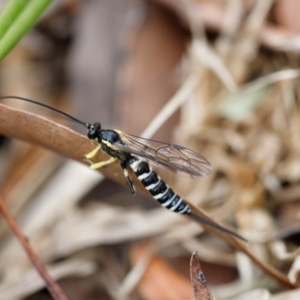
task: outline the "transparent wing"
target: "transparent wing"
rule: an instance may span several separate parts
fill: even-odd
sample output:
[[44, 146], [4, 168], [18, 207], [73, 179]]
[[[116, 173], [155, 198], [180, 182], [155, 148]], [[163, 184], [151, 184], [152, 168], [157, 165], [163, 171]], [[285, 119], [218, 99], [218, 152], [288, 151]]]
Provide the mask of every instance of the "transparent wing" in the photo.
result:
[[175, 173], [181, 173], [190, 175], [192, 177], [196, 177], [205, 176], [211, 173], [213, 168], [209, 162], [203, 157], [197, 153], [191, 150], [178, 145], [165, 143], [126, 134], [124, 132], [118, 131], [123, 144], [119, 143], [120, 142], [114, 144], [115, 147], [122, 151], [131, 153], [156, 163], [158, 166], [162, 166]]

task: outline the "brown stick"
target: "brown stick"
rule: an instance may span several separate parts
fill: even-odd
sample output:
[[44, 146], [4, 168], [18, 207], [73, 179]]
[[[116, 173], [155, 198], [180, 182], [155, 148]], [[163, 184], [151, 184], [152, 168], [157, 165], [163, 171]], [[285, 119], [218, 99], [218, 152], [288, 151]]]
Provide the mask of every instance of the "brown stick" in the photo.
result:
[[55, 281], [48, 272], [46, 268], [35, 253], [31, 247], [28, 241], [19, 228], [17, 223], [14, 219], [5, 205], [1, 196], [0, 199], [0, 210], [4, 218], [7, 222], [16, 236], [19, 240], [27, 254], [32, 263], [44, 281], [47, 288], [49, 292], [55, 300], [69, 300], [65, 294], [59, 285]]

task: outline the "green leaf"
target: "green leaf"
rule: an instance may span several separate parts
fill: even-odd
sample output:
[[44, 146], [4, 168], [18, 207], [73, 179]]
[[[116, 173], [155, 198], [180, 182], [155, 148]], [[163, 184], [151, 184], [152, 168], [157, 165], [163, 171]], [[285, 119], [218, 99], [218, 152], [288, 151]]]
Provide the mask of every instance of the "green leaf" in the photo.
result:
[[4, 58], [23, 36], [31, 29], [38, 20], [47, 7], [51, 4], [52, 0], [9, 0], [0, 16], [0, 61]]
[[0, 39], [2, 38], [8, 29], [18, 16], [19, 14], [29, 2], [30, 1], [24, 0], [15, 0], [13, 1], [9, 1], [0, 16]]

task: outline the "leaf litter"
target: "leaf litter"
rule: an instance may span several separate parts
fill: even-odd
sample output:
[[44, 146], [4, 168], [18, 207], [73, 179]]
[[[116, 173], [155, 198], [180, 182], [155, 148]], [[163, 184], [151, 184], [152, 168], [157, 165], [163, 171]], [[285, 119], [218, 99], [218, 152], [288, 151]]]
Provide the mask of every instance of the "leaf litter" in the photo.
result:
[[[298, 284], [299, 266], [298, 242], [299, 228], [299, 193], [300, 189], [299, 150], [299, 54], [292, 48], [284, 53], [288, 38], [277, 41], [276, 47], [270, 42], [267, 29], [270, 24], [270, 17], [273, 1], [249, 1], [245, 6], [229, 0], [221, 10], [217, 0], [212, 4], [224, 17], [224, 26], [218, 30], [218, 35], [210, 35], [215, 14], [199, 18], [198, 5], [205, 7], [205, 1], [183, 2], [182, 1], [155, 1], [147, 8], [140, 6], [134, 8], [133, 13], [145, 18], [143, 22], [136, 22], [127, 45], [129, 56], [121, 66], [114, 66], [119, 77], [117, 83], [126, 93], [119, 97], [109, 109], [116, 116], [123, 115], [115, 123], [120, 129], [139, 135], [148, 123], [139, 115], [140, 107], [157, 100], [155, 107], [147, 112], [147, 117], [155, 121], [146, 136], [151, 137], [160, 128], [159, 139], [176, 142], [203, 154], [213, 165], [215, 174], [200, 180], [187, 180], [162, 172], [170, 185], [196, 206], [200, 206], [217, 220], [230, 225], [249, 240], [248, 248], [259, 258], [287, 276], [292, 283]], [[207, 262], [208, 266], [202, 270], [210, 285], [214, 276], [209, 275], [209, 266], [218, 265], [223, 278], [209, 287], [216, 300], [228, 296], [238, 299], [299, 299], [299, 290], [283, 291], [277, 282], [268, 282], [258, 266], [245, 256], [239, 259], [236, 250], [204, 233], [199, 226], [150, 204], [142, 198], [140, 204], [128, 204], [128, 200], [135, 202], [125, 189], [115, 194], [117, 187], [106, 190], [106, 180], [100, 186], [105, 192], [101, 199], [91, 191], [98, 181], [95, 177], [86, 175], [85, 171], [61, 166], [60, 158], [55, 162], [49, 152], [31, 153], [27, 145], [11, 146], [10, 166], [6, 161], [6, 176], [1, 173], [2, 189], [6, 195], [12, 210], [22, 202], [21, 209], [16, 209], [16, 215], [39, 256], [51, 267], [56, 267], [56, 260], [67, 267], [70, 261], [77, 260], [86, 268], [86, 273], [77, 272], [83, 281], [93, 278], [87, 289], [87, 298], [100, 290], [112, 299], [138, 299], [138, 295], [147, 293], [146, 299], [155, 299], [165, 291], [170, 291], [170, 285], [153, 287], [153, 295], [137, 282], [149, 272], [146, 266], [129, 287], [120, 289], [121, 295], [115, 292], [135, 265], [137, 260], [128, 257], [140, 249], [139, 242], [147, 240], [153, 243], [166, 241], [167, 246], [150, 251], [150, 256], [160, 255], [162, 260], [149, 278], [165, 275], [174, 282], [181, 281], [187, 289], [187, 277], [178, 277], [165, 267], [170, 257], [185, 257], [187, 262], [190, 254], [197, 250], [202, 262]], [[26, 79], [27, 70], [36, 70], [37, 78], [45, 72], [46, 65], [34, 63], [35, 68], [30, 68], [34, 55], [25, 47], [13, 53], [18, 65], [8, 58], [2, 74], [6, 76], [2, 91], [10, 93], [13, 81], [17, 93], [24, 96], [34, 94], [36, 99], [55, 99], [48, 86], [45, 92], [44, 86], [50, 82], [57, 90], [56, 94], [65, 95], [66, 91], [49, 74], [40, 86]], [[1, 289], [9, 287], [13, 290], [18, 282], [17, 277], [26, 279], [32, 267], [13, 239], [1, 234], [1, 266], [0, 299]], [[71, 12], [67, 17], [65, 7], [58, 7], [40, 26], [56, 31], [50, 26], [57, 18], [76, 18]], [[155, 68], [153, 62], [162, 67], [172, 49], [178, 54], [165, 66], [164, 83], [146, 80], [161, 75], [162, 69]], [[164, 35], [170, 39], [154, 54], [150, 52], [143, 53], [149, 44], [159, 45], [159, 37]], [[22, 298], [42, 287], [23, 285], [17, 297]], [[94, 95], [100, 101], [90, 109], [102, 111], [101, 98], [114, 96], [105, 93]], [[238, 270], [235, 281], [225, 282], [228, 269]], [[34, 162], [18, 175], [23, 159]], [[144, 72], [149, 67], [147, 76], [135, 75], [134, 71], [138, 66]], [[67, 110], [66, 97], [60, 96], [58, 104]], [[82, 19], [92, 15], [91, 7], [86, 6]], [[67, 278], [72, 272], [61, 272], [57, 279]], [[173, 292], [161, 299], [176, 299]], [[164, 105], [170, 109], [161, 110], [159, 122], [155, 118]], [[66, 170], [55, 184], [50, 182]], [[27, 185], [30, 197], [23, 195]], [[22, 67], [25, 71], [17, 72], [15, 66]], [[170, 13], [161, 4], [178, 13]], [[141, 11], [146, 9], [149, 13], [146, 18]], [[130, 109], [119, 109], [127, 106], [130, 97]], [[79, 118], [89, 119], [87, 112]], [[179, 93], [189, 84], [187, 92]], [[178, 5], [184, 5], [184, 9], [178, 11]], [[57, 72], [53, 63], [51, 72]], [[85, 94], [85, 85], [79, 94]], [[14, 74], [24, 74], [19, 79]], [[183, 69], [178, 70], [181, 61]], [[4, 71], [15, 70], [13, 74]]]

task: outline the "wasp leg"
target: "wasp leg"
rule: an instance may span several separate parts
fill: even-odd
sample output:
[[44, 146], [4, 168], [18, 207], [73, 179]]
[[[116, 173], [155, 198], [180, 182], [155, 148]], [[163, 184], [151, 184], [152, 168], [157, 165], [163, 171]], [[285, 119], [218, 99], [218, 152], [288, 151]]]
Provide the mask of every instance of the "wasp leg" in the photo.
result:
[[93, 169], [98, 169], [110, 164], [115, 162], [118, 159], [114, 157], [112, 157], [106, 161], [96, 163], [91, 165], [90, 168]]
[[94, 150], [89, 153], [85, 155], [85, 158], [89, 159], [94, 157], [101, 148], [101, 144], [98, 144], [98, 145]]
[[136, 194], [136, 190], [131, 180], [130, 180], [127, 168], [127, 164], [125, 162], [121, 162], [121, 167], [123, 170], [123, 172], [130, 190], [133, 196], [134, 195]]

